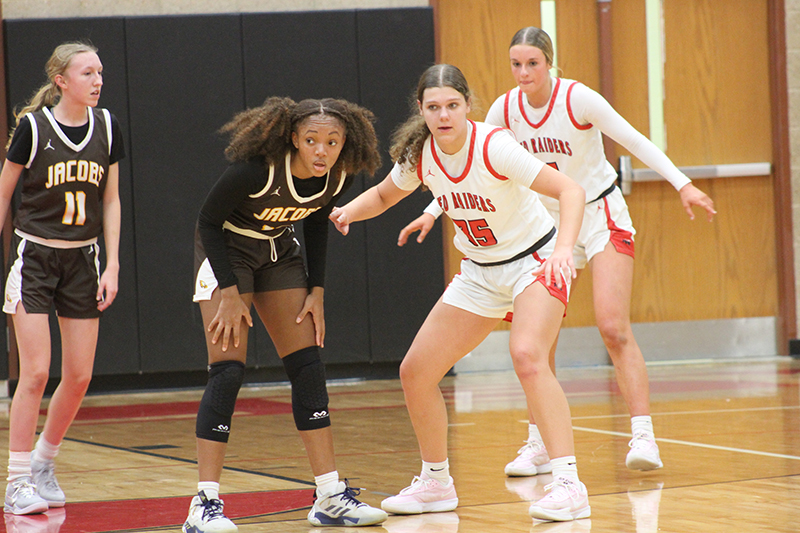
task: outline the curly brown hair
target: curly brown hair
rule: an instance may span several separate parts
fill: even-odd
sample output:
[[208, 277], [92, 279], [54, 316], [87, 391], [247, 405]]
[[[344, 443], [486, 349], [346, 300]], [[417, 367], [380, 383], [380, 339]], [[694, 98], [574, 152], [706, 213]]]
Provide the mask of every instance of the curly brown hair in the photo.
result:
[[422, 101], [425, 88], [449, 87], [454, 89], [463, 95], [468, 104], [472, 98], [472, 93], [462, 72], [457, 67], [447, 64], [437, 64], [428, 68], [422, 75], [419, 81], [416, 92], [416, 98], [412, 106], [412, 113], [408, 120], [399, 126], [392, 135], [390, 155], [393, 160], [400, 164], [407, 162], [413, 167], [417, 166], [425, 141], [430, 133], [424, 118], [419, 114], [418, 103]]
[[345, 129], [345, 142], [335, 167], [342, 168], [348, 175], [363, 171], [372, 176], [381, 165], [381, 161], [376, 133], [373, 124], [375, 117], [371, 111], [358, 105], [342, 99], [308, 99], [297, 102], [287, 97], [270, 97], [261, 106], [240, 112], [219, 130], [222, 134], [230, 134], [230, 141], [224, 153], [230, 161], [241, 161], [260, 156], [264, 157], [268, 164], [281, 163], [287, 151], [297, 152], [291, 138], [302, 123], [311, 117], [324, 116], [336, 118]]

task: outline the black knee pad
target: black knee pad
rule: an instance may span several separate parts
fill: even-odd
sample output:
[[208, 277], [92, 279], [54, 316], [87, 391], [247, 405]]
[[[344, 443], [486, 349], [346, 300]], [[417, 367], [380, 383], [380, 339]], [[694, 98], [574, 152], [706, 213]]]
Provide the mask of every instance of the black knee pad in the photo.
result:
[[328, 398], [324, 366], [320, 358], [318, 346], [312, 346], [297, 351], [284, 357], [282, 361], [292, 386], [292, 409], [297, 429], [302, 431], [318, 429], [331, 426], [328, 408]]
[[234, 412], [237, 397], [244, 378], [245, 365], [238, 361], [223, 361], [210, 364], [208, 382], [198, 410], [196, 425], [196, 436], [203, 439], [227, 443], [230, 431], [232, 416]]

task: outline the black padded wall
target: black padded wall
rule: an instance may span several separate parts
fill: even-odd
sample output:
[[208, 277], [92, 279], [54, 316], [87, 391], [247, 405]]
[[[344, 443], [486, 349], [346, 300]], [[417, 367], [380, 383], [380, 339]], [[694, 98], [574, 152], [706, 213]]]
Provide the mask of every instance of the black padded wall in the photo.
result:
[[[37, 88], [46, 81], [44, 67], [54, 48], [62, 42], [79, 40], [88, 41], [97, 46], [104, 69], [104, 84], [99, 105], [109, 109], [119, 120], [123, 131], [127, 157], [119, 162], [122, 215], [120, 253], [119, 293], [115, 302], [105, 313], [101, 321], [95, 368], [97, 374], [131, 373], [140, 371], [136, 283], [136, 254], [133, 228], [134, 206], [131, 191], [131, 138], [129, 133], [128, 91], [124, 23], [123, 18], [84, 18], [76, 19], [6, 21], [5, 29], [8, 103], [10, 109], [21, 107]], [[54, 347], [51, 367], [53, 375], [60, 375], [60, 355], [57, 325], [51, 320]]]
[[222, 152], [226, 144], [216, 131], [244, 106], [241, 55], [240, 16], [129, 17], [124, 24], [127, 44], [134, 182], [133, 192], [136, 209], [135, 231], [138, 266], [141, 355], [143, 372], [205, 368], [207, 358], [199, 309], [193, 302], [193, 235], [198, 212], [207, 193], [226, 166]]
[[242, 31], [246, 102], [248, 107], [259, 106], [268, 96], [288, 96], [296, 100], [327, 97], [342, 98], [355, 102], [359, 99], [359, 75], [355, 25], [356, 11], [317, 11], [282, 13], [248, 14], [242, 16]]
[[[438, 224], [420, 245], [414, 239], [403, 247], [396, 246], [398, 233], [405, 225], [420, 215], [433, 197], [430, 193], [417, 190], [386, 213], [366, 223], [368, 247], [369, 316], [371, 328], [371, 352], [373, 361], [396, 361], [402, 359], [424, 319], [441, 294], [444, 286], [442, 240]], [[357, 17], [359, 44], [359, 64], [362, 104], [375, 111], [379, 118], [377, 128], [387, 150], [390, 133], [409, 116], [411, 98], [422, 72], [434, 62], [433, 35], [433, 22], [429, 11], [417, 9], [359, 10]], [[392, 167], [388, 157], [377, 179], [382, 179]]]
[[[433, 62], [432, 10], [415, 9], [226, 15], [6, 21], [9, 106], [21, 104], [44, 79], [43, 65], [55, 45], [65, 40], [90, 39], [99, 47], [106, 74], [102, 104], [117, 115], [126, 133], [127, 158], [121, 162], [122, 225], [120, 296], [102, 321], [96, 374], [153, 373], [204, 369], [206, 358], [199, 308], [192, 301], [193, 241], [196, 216], [208, 191], [227, 165], [223, 153], [226, 140], [215, 132], [239, 110], [261, 104], [267, 96], [346, 98], [373, 110], [385, 164], [373, 180], [359, 175], [343, 203], [383, 178], [391, 167], [387, 152], [390, 132], [408, 115], [407, 99], [423, 69]], [[422, 211], [430, 195], [418, 193], [373, 222], [356, 224], [345, 238], [331, 227], [326, 288], [326, 339], [323, 354], [327, 363], [364, 363], [400, 360], [443, 285], [440, 231], [431, 232], [425, 244], [396, 248], [397, 231]], [[260, 324], [249, 333], [248, 367], [281, 365], [264, 329]]]

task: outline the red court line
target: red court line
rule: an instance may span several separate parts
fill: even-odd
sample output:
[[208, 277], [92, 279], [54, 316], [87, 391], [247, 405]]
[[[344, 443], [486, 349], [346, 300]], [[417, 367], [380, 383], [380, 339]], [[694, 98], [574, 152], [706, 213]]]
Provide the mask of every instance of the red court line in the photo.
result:
[[[76, 416], [76, 420], [95, 420], [145, 418], [185, 415], [196, 415], [200, 401], [185, 402], [153, 403], [129, 405], [82, 407]], [[291, 403], [280, 402], [259, 398], [239, 398], [236, 404], [236, 413], [254, 415], [287, 414], [292, 413]], [[47, 409], [41, 409], [40, 413], [45, 414]]]
[[[181, 526], [187, 517], [190, 497], [161, 498], [69, 503], [62, 509], [52, 509], [43, 515], [16, 516], [5, 515], [0, 531], [16, 531], [73, 533], [117, 531], [123, 530]], [[223, 494], [226, 516], [233, 519], [294, 510], [310, 507], [313, 499], [313, 489], [297, 489], [292, 490]]]

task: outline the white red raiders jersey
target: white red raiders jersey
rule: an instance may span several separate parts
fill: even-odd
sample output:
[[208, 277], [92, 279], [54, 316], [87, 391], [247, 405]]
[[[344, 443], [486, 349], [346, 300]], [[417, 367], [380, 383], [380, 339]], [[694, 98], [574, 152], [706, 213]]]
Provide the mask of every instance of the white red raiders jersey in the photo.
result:
[[[590, 123], [583, 124], [575, 117], [570, 105], [570, 93], [580, 83], [573, 80], [553, 78], [554, 85], [552, 94], [547, 108], [536, 109], [532, 107], [519, 87], [512, 89], [495, 101], [487, 115], [487, 122], [510, 129], [520, 144], [537, 158], [564, 173], [582, 186], [586, 192], [586, 201], [590, 202], [595, 199], [615, 182], [618, 174], [605, 157], [601, 131]], [[542, 201], [548, 209], [558, 210], [558, 201], [543, 196]]]
[[[431, 135], [426, 141], [416, 169], [396, 165], [392, 172], [393, 181], [400, 189], [411, 190], [423, 183], [431, 190], [438, 203], [456, 226], [454, 245], [467, 257], [479, 263], [490, 263], [507, 260], [526, 250], [553, 229], [554, 221], [530, 186], [543, 164], [523, 152], [506, 130], [470, 121], [467, 142], [458, 154], [449, 157], [439, 149]], [[503, 161], [490, 161], [490, 154], [498, 151], [490, 148], [490, 143], [505, 143], [504, 147], [531, 161], [530, 171], [523, 176], [501, 174], [510, 166]], [[463, 169], [446, 168], [447, 162], [467, 161]]]

